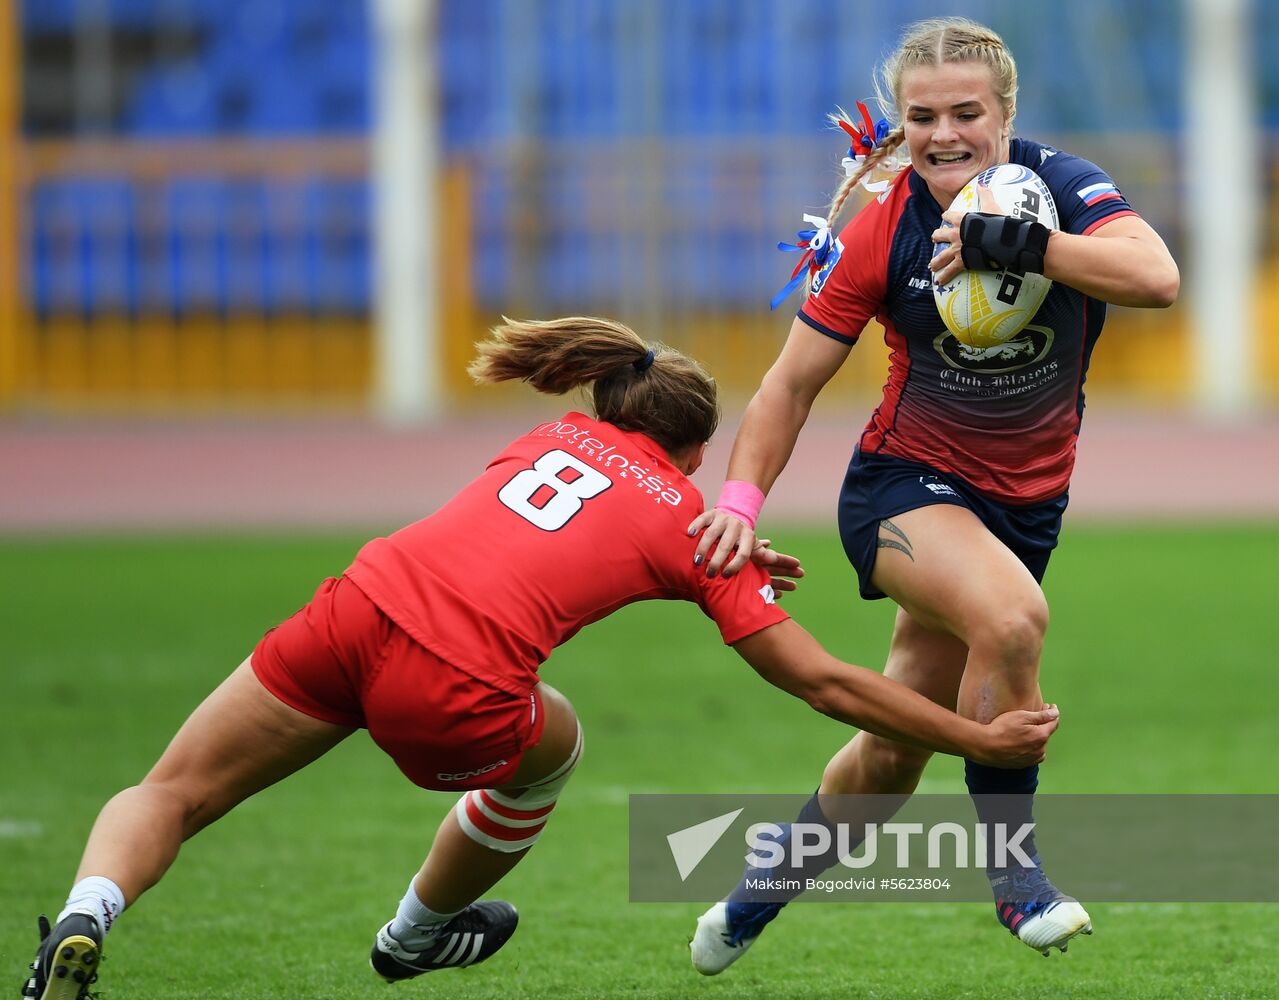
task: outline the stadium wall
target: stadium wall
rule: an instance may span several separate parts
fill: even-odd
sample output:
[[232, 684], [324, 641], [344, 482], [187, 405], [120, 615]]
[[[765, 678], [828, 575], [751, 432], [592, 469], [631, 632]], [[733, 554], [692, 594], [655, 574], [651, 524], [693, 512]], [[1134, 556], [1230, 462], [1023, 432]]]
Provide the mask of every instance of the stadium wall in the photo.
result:
[[[7, 151], [0, 176], [0, 410], [9, 414], [363, 413], [370, 396], [372, 288], [368, 156], [370, 41], [366, 6], [357, 0], [189, 2], [113, 0], [88, 7], [65, 0], [8, 0], [0, 46], [0, 126]], [[592, 312], [616, 316], [707, 361], [733, 401], [748, 395], [785, 335], [790, 304], [769, 315], [764, 303], [788, 276], [789, 260], [774, 250], [836, 184], [841, 141], [821, 131], [822, 114], [868, 90], [868, 65], [905, 20], [931, 11], [912, 0], [893, 14], [751, 0], [630, 4], [531, 1], [444, 5], [426, 57], [441, 86], [441, 301], [447, 403], [464, 411], [516, 399], [515, 393], [475, 393], [462, 374], [471, 344], [497, 316]], [[1082, 0], [1068, 13], [991, 0], [964, 8], [1002, 30], [1023, 63], [1020, 129], [1102, 162], [1176, 251], [1183, 247], [1180, 143], [1181, 15], [1152, 0]], [[1189, 401], [1193, 374], [1189, 311], [1182, 304], [1163, 312], [1114, 309], [1090, 376], [1089, 393], [1164, 404]], [[1270, 237], [1258, 275], [1258, 327], [1251, 335], [1261, 399], [1273, 407], [1279, 393], [1279, 67], [1259, 59]], [[828, 398], [869, 400], [883, 382], [885, 348], [869, 334]], [[1279, 12], [1267, 3], [1257, 8], [1256, 45], [1279, 36]], [[113, 60], [99, 81], [79, 53], [90, 35]]]

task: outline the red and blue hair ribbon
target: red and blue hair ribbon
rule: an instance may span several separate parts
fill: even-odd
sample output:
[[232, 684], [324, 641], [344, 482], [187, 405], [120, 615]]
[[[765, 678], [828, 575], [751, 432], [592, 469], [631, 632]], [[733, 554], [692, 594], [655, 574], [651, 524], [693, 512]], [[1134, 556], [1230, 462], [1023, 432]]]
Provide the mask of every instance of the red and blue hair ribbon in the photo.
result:
[[[838, 260], [839, 246], [825, 219], [807, 214], [802, 218], [814, 228], [798, 230], [796, 244], [778, 242], [778, 249], [785, 252], [798, 252], [802, 255], [787, 284], [770, 302], [770, 309], [776, 309], [805, 279], [815, 279], [831, 261], [832, 252]], [[885, 117], [873, 122], [865, 102], [857, 101], [856, 106], [861, 117], [860, 124], [847, 120], [842, 112], [839, 117], [832, 116], [837, 124], [848, 136], [851, 142], [844, 164], [846, 176], [851, 177], [859, 164], [876, 148], [883, 143], [892, 128]], [[890, 182], [882, 181], [871, 183], [865, 176], [860, 183], [869, 190], [876, 193], [886, 189]]]
[[880, 118], [876, 123], [872, 121], [867, 105], [863, 102], [859, 101], [855, 104], [862, 119], [861, 123], [852, 123], [841, 117], [836, 120], [836, 124], [849, 136], [851, 143], [846, 157], [855, 162], [863, 159], [885, 140], [891, 128], [886, 118]]
[[770, 302], [770, 310], [775, 309], [805, 280], [819, 273], [826, 264], [835, 243], [825, 218], [804, 214], [804, 221], [812, 224], [814, 228], [797, 231], [797, 242], [793, 244], [782, 242], [777, 243], [778, 249], [785, 252], [803, 253], [787, 284]]

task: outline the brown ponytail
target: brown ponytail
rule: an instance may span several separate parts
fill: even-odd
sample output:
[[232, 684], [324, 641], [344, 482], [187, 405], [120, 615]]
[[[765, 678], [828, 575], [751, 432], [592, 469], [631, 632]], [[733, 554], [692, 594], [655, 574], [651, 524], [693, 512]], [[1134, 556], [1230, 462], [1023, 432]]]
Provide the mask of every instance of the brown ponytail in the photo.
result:
[[591, 383], [595, 417], [623, 429], [643, 433], [670, 453], [710, 440], [719, 421], [716, 382], [697, 362], [660, 343], [649, 344], [626, 325], [602, 318], [572, 317], [543, 321], [504, 320], [491, 330], [489, 339], [477, 344], [477, 356], [467, 370], [476, 383], [493, 383], [517, 379], [527, 382], [540, 392], [557, 395]]

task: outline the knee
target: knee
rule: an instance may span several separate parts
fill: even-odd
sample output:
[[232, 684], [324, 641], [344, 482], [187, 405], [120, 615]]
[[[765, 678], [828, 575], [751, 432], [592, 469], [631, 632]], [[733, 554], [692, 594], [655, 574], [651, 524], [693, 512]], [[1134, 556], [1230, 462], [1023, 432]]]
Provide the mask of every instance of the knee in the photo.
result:
[[574, 709], [568, 698], [544, 682], [537, 684], [537, 692], [545, 719], [542, 737], [538, 745], [539, 756], [546, 758], [552, 768], [572, 757], [579, 756], [582, 748], [582, 731]]
[[576, 739], [569, 754], [555, 770], [535, 782], [516, 788], [473, 790], [466, 792], [455, 806], [455, 817], [463, 833], [478, 844], [501, 853], [517, 853], [532, 847], [538, 840], [552, 811], [578, 764], [582, 751], [583, 741], [580, 726], [576, 726]]
[[930, 751], [871, 735], [866, 733], [866, 759], [877, 774], [887, 781], [897, 781], [917, 775], [922, 772], [932, 755]]
[[1048, 607], [1042, 593], [1037, 588], [1020, 599], [1001, 606], [991, 615], [977, 624], [969, 641], [970, 649], [999, 664], [1011, 667], [1037, 667], [1049, 621]]
[[583, 749], [584, 741], [580, 723], [576, 727], [576, 737], [571, 749], [564, 758], [561, 764], [548, 775], [519, 789], [511, 790], [504, 790], [504, 793], [518, 799], [521, 808], [531, 810], [552, 808], [567, 785], [579, 763]]
[[140, 785], [121, 793], [120, 797], [136, 795], [146, 796], [146, 801], [172, 817], [180, 826], [183, 840], [187, 840], [226, 813], [234, 803], [220, 800], [216, 794], [200, 787], [197, 783], [174, 780], [158, 780], [148, 776]]

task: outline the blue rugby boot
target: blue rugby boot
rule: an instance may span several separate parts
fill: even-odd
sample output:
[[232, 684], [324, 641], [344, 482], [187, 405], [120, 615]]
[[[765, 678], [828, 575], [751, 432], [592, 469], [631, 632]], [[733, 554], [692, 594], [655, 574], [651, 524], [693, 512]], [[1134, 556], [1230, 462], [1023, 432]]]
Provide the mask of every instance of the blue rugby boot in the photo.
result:
[[42, 939], [35, 959], [30, 966], [30, 975], [21, 992], [23, 1000], [86, 1000], [90, 985], [96, 981], [98, 965], [101, 959], [102, 932], [96, 917], [85, 913], [73, 912], [64, 917], [52, 930], [46, 916], [40, 915], [38, 923]]
[[995, 898], [996, 914], [1001, 924], [1026, 945], [1048, 957], [1052, 946], [1065, 953], [1070, 940], [1080, 934], [1092, 935], [1093, 929], [1088, 913], [1077, 900], [1064, 894], [1050, 882], [1040, 866], [1038, 857], [1034, 857], [1036, 868], [1011, 868], [998, 873], [988, 873]]
[[785, 904], [777, 902], [731, 901], [719, 901], [698, 919], [695, 935], [690, 943], [691, 957], [694, 968], [703, 975], [715, 975], [723, 971], [744, 954], [760, 935], [766, 925], [774, 919]]

